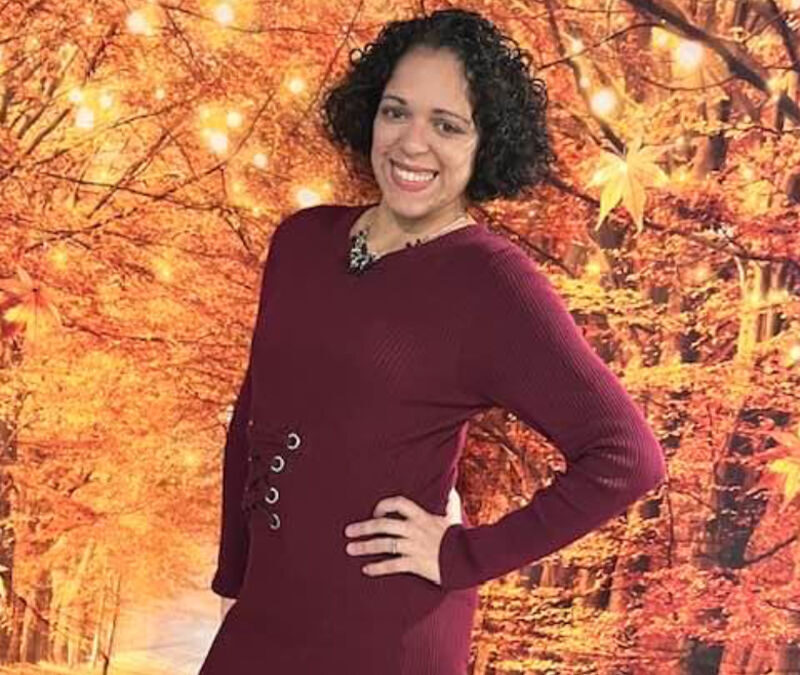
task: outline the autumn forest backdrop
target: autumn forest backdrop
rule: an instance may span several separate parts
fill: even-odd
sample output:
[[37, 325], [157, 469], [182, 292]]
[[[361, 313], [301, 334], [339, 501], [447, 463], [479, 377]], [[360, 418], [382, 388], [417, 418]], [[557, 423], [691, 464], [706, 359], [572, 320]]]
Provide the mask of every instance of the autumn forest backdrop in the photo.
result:
[[[113, 667], [119, 611], [156, 598], [177, 598], [182, 588], [207, 589], [216, 560], [223, 438], [247, 358], [263, 262], [276, 223], [296, 209], [322, 202], [362, 203], [377, 194], [322, 137], [318, 111], [322, 93], [344, 70], [351, 49], [364, 46], [386, 21], [451, 4], [373, 0], [188, 0], [119, 2], [7, 0], [0, 2], [0, 651], [1, 669], [26, 661]], [[600, 531], [543, 560], [482, 587], [470, 673], [641, 675], [800, 673], [800, 98], [800, 0], [482, 0], [457, 5], [482, 12], [527, 48], [548, 88], [550, 129], [557, 156], [552, 178], [528, 200], [483, 205], [491, 226], [527, 250], [562, 294], [587, 337], [642, 407], [668, 455], [669, 481]], [[458, 487], [473, 523], [491, 522], [529, 498], [561, 465], [558, 451], [500, 409], [474, 421]]]

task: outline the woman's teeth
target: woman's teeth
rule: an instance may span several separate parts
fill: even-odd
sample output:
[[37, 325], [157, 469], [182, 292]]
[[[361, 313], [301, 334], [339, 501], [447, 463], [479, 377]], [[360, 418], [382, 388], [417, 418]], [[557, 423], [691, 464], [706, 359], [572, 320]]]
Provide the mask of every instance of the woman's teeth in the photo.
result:
[[393, 170], [399, 178], [405, 181], [412, 182], [422, 183], [431, 181], [435, 177], [436, 173], [431, 171], [418, 172], [402, 169], [393, 164]]

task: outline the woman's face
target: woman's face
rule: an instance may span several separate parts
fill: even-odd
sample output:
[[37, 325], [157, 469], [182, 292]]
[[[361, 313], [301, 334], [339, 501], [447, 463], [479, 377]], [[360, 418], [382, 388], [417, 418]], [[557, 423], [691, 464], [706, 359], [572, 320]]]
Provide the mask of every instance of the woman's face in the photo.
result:
[[406, 220], [444, 219], [461, 213], [466, 203], [465, 190], [471, 176], [478, 142], [478, 133], [472, 118], [472, 109], [468, 95], [468, 84], [459, 58], [450, 50], [419, 47], [409, 50], [398, 62], [385, 88], [374, 120], [371, 155], [372, 168], [386, 204], [399, 218]]

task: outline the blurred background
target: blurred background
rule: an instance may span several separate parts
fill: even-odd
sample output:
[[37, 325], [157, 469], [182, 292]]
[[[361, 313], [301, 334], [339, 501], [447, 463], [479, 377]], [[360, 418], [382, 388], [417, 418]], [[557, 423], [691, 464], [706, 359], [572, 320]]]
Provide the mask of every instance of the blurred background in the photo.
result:
[[[387, 0], [190, 0], [117, 2], [4, 0], [0, 10], [0, 672], [196, 673], [219, 624], [219, 598], [209, 591], [219, 533], [221, 455], [234, 397], [244, 373], [263, 263], [274, 227], [290, 212], [320, 203], [365, 203], [378, 195], [320, 135], [318, 107], [322, 94], [346, 68], [350, 51], [371, 41], [385, 22], [452, 4]], [[800, 673], [800, 320], [800, 40], [800, 0], [481, 0], [457, 5], [483, 13], [527, 49], [550, 94], [549, 121], [557, 159], [552, 178], [530, 199], [482, 206], [491, 227], [522, 246], [553, 281], [595, 350], [612, 365], [660, 438], [669, 463], [669, 482], [605, 527], [555, 554], [482, 586], [469, 673], [475, 675]], [[563, 459], [555, 448], [500, 409], [474, 421], [457, 485], [472, 523], [492, 522], [547, 484]]]

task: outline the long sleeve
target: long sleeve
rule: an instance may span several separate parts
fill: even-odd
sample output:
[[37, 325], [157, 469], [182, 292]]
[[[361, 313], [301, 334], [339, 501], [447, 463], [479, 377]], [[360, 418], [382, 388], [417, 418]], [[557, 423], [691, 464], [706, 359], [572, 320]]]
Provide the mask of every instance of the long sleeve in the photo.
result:
[[465, 386], [488, 405], [504, 408], [551, 441], [566, 459], [566, 472], [557, 474], [550, 484], [536, 493], [527, 505], [503, 516], [495, 523], [469, 528], [457, 523], [447, 529], [440, 545], [439, 558], [442, 588], [468, 588], [503, 575], [554, 552], [594, 530], [662, 482], [666, 470], [662, 450], [644, 416], [613, 373], [587, 343], [560, 296], [522, 250], [513, 245], [492, 254], [481, 283], [474, 291], [479, 298], [471, 326], [462, 343], [460, 369]]
[[246, 516], [241, 506], [248, 465], [248, 444], [247, 429], [251, 410], [253, 346], [260, 327], [266, 319], [266, 292], [270, 279], [274, 277], [278, 262], [278, 243], [286, 226], [293, 217], [289, 217], [278, 225], [271, 239], [267, 258], [263, 270], [256, 321], [251, 340], [248, 364], [234, 407], [232, 418], [228, 429], [223, 453], [222, 484], [222, 507], [217, 569], [211, 583], [211, 589], [220, 596], [237, 599], [244, 576], [248, 555], [248, 530]]
[[247, 424], [251, 398], [251, 387], [250, 368], [248, 367], [237, 397], [231, 422], [227, 434], [223, 455], [222, 506], [221, 531], [217, 570], [211, 583], [211, 589], [219, 595], [229, 598], [236, 598], [243, 579], [248, 553], [248, 532], [244, 513], [240, 506], [247, 468]]

